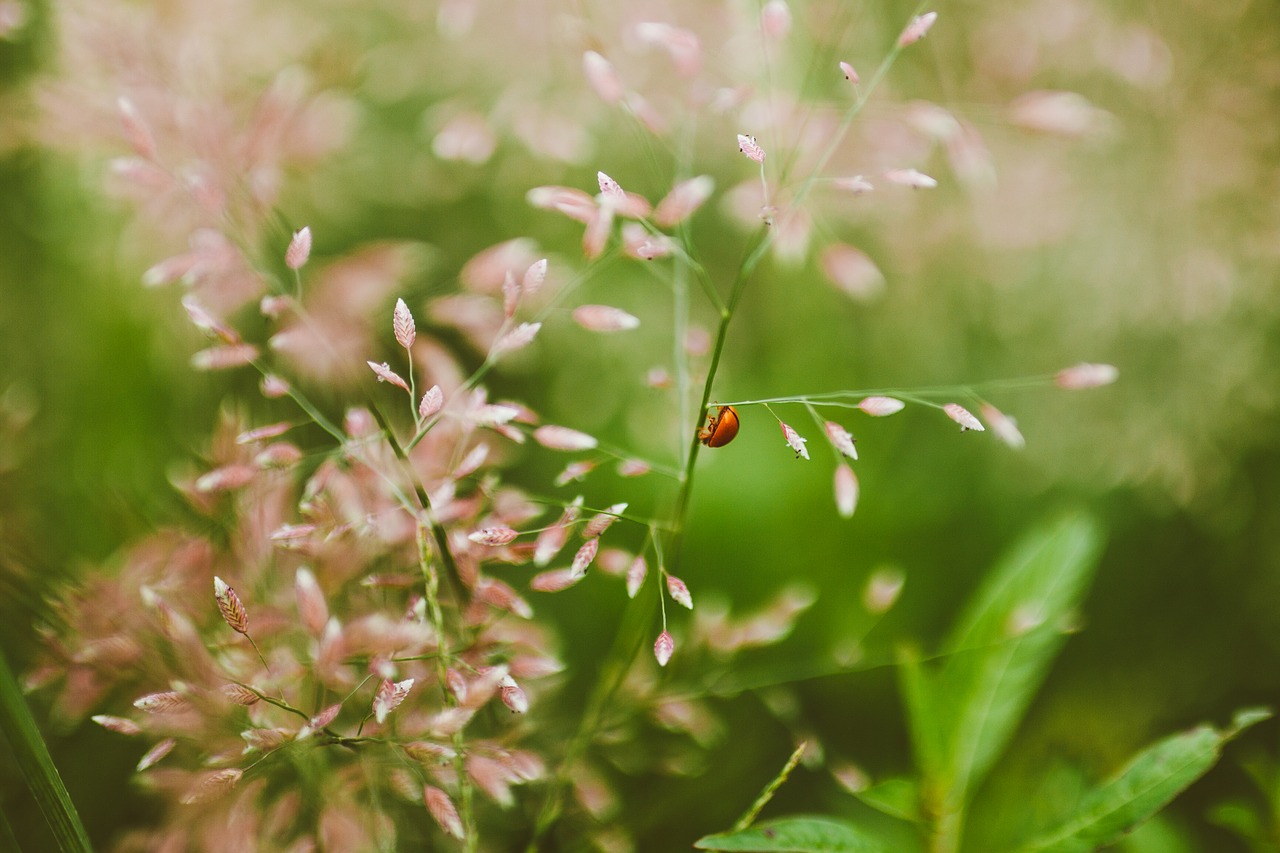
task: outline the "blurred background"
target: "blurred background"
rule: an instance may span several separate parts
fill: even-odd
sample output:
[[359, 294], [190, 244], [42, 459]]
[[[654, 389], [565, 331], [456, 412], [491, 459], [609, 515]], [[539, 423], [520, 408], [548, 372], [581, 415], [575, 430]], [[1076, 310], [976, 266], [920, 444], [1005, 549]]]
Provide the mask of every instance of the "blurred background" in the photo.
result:
[[[878, 189], [856, 196], [819, 181], [773, 251], [747, 285], [713, 396], [733, 401], [847, 389], [927, 386], [1050, 373], [1080, 360], [1118, 365], [1121, 380], [1096, 392], [1064, 393], [1049, 386], [991, 397], [1027, 437], [1019, 452], [916, 406], [888, 419], [841, 419], [858, 439], [861, 500], [852, 520], [839, 519], [831, 495], [832, 459], [799, 406], [777, 410], [812, 440], [813, 462], [796, 461], [762, 408], [744, 408], [739, 439], [701, 458], [682, 571], [700, 606], [754, 610], [794, 583], [818, 597], [783, 645], [737, 659], [723, 682], [746, 691], [713, 701], [722, 734], [655, 788], [651, 778], [618, 781], [637, 849], [676, 849], [733, 823], [804, 735], [876, 778], [906, 772], [911, 758], [891, 661], [899, 645], [936, 643], [965, 597], [1017, 534], [1064, 506], [1087, 507], [1109, 531], [1102, 563], [1073, 636], [974, 810], [972, 838], [994, 838], [1031, 780], [1058, 766], [1098, 779], [1157, 736], [1280, 696], [1280, 263], [1280, 16], [1274, 2], [1035, 0], [1000, 4], [940, 3], [936, 28], [895, 63], [824, 174], [870, 176]], [[31, 661], [59, 589], [118, 567], [121, 550], [150, 530], [187, 520], [171, 480], [202, 455], [222, 405], [258, 407], [254, 376], [191, 371], [198, 338], [180, 308], [181, 287], [144, 288], [143, 271], [184, 249], [189, 226], [132, 201], [108, 161], [128, 154], [114, 103], [122, 92], [153, 106], [161, 89], [211, 123], [240, 123], [284, 68], [304, 77], [319, 106], [279, 173], [278, 213], [289, 228], [310, 224], [321, 257], [385, 239], [408, 248], [399, 291], [422, 318], [478, 251], [520, 237], [566, 279], [583, 267], [580, 224], [526, 203], [529, 188], [561, 184], [594, 192], [597, 169], [656, 202], [683, 168], [715, 177], [717, 192], [691, 223], [691, 239], [723, 294], [741, 260], [759, 203], [756, 167], [735, 151], [736, 132], [758, 137], [771, 181], [795, 151], [793, 188], [852, 96], [835, 62], [852, 61], [866, 82], [913, 10], [907, 3], [793, 2], [787, 36], [762, 40], [756, 3], [349, 3], [31, 3], [3, 0], [0, 20], [0, 639], [15, 670]], [[545, 417], [673, 465], [687, 434], [672, 393], [645, 382], [650, 367], [672, 369], [670, 263], [615, 260], [598, 269], [547, 323], [535, 353], [489, 379], [493, 397], [525, 400]], [[105, 730], [50, 715], [47, 695], [30, 698], [95, 842], [103, 847], [154, 812], [144, 793], [126, 784], [138, 755]], [[1223, 801], [1258, 803], [1241, 764], [1276, 752], [1277, 726], [1260, 725], [1167, 811], [1145, 850], [1254, 850], [1221, 826]], [[558, 703], [581, 702], [625, 603], [619, 584], [599, 580], [538, 602], [561, 632], [570, 679]], [[669, 480], [623, 480], [604, 471], [554, 494], [660, 513], [673, 495]], [[580, 70], [584, 49], [607, 55], [666, 127], [659, 135], [595, 95]], [[819, 768], [798, 770], [770, 809], [862, 816], [861, 808]], [[665, 20], [700, 34], [703, 67], [686, 80], [633, 35], [637, 22]], [[888, 567], [906, 576], [902, 600], [855, 650], [848, 626], [869, 576]], [[629, 336], [593, 336], [568, 322], [572, 306], [595, 301], [621, 306], [643, 320]], [[880, 273], [849, 289], [828, 280], [822, 252], [836, 241], [859, 248]], [[565, 459], [527, 448], [512, 455], [509, 479], [545, 491]], [[3, 805], [21, 839], [39, 839], [16, 770], [1, 761]], [[937, 189], [913, 191], [878, 179], [885, 169], [911, 167], [938, 178]], [[693, 325], [714, 331], [715, 314], [694, 290]], [[288, 236], [265, 231], [259, 247], [280, 252]], [[461, 335], [440, 337], [474, 367]], [[734, 93], [731, 107], [710, 108], [718, 92]], [[680, 672], [695, 687], [708, 673]]]

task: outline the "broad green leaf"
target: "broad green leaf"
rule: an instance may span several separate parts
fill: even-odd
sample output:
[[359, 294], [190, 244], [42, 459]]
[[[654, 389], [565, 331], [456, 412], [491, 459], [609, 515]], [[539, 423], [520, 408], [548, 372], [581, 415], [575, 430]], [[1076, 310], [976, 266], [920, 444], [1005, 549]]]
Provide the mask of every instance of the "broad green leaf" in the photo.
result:
[[899, 653], [899, 687], [907, 713], [908, 725], [918, 769], [925, 779], [935, 779], [939, 774], [942, 761], [941, 725], [938, 714], [938, 700], [934, 684], [936, 677], [933, 671], [923, 667], [915, 650], [906, 650]]
[[885, 814], [906, 821], [917, 823], [922, 820], [918, 789], [914, 781], [906, 778], [894, 778], [885, 780], [854, 794], [859, 800]]
[[0, 654], [0, 729], [9, 742], [29, 788], [51, 831], [60, 851], [91, 851], [91, 846], [77, 812], [55, 767], [23, 696], [4, 658]]
[[1211, 768], [1218, 758], [1223, 745], [1242, 730], [1264, 718], [1254, 711], [1238, 714], [1232, 727], [1224, 731], [1205, 725], [1162, 740], [1142, 751], [1114, 777], [1085, 795], [1074, 814], [1020, 849], [1019, 853], [1084, 853], [1115, 842], [1128, 831], [1160, 810], [1179, 793]]
[[820, 817], [792, 817], [772, 821], [742, 830], [707, 836], [695, 842], [694, 847], [699, 849], [729, 851], [753, 851], [757, 853], [890, 853], [889, 847], [849, 822]]
[[1101, 534], [1098, 525], [1086, 515], [1071, 514], [1030, 532], [1008, 553], [965, 608], [944, 649], [950, 654], [934, 682], [935, 695], [946, 699], [934, 712], [942, 724], [943, 774], [931, 782], [948, 791], [951, 807], [962, 807], [971, 792], [1003, 751], [1048, 671], [1065, 638], [1064, 627], [1085, 594], [1094, 573], [1100, 552]]

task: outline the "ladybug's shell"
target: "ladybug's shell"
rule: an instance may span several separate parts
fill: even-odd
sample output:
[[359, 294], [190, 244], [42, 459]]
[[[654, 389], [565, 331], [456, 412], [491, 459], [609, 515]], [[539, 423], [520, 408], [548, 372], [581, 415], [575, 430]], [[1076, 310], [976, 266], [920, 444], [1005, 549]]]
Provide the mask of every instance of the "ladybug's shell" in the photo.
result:
[[732, 441], [738, 433], [740, 425], [738, 413], [732, 406], [721, 406], [716, 413], [712, 421], [705, 431], [705, 436], [702, 440], [705, 445], [712, 448], [721, 447]]

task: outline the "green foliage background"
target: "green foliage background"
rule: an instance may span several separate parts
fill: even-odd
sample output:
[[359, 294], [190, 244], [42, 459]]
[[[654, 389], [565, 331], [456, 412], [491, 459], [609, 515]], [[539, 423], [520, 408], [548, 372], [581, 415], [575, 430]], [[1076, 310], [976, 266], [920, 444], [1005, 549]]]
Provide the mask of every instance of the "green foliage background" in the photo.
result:
[[[1062, 505], [1087, 505], [1111, 535], [1081, 619], [1002, 763], [982, 790], [970, 830], [979, 838], [1001, 838], [1024, 817], [1030, 779], [1053, 778], [1064, 790], [1109, 773], [1142, 744], [1205, 719], [1223, 725], [1239, 705], [1276, 702], [1280, 685], [1280, 352], [1280, 19], [1271, 3], [1183, 3], [1124, 3], [1116, 19], [1157, 34], [1170, 70], [1155, 86], [1124, 85], [1097, 60], [1106, 47], [1079, 24], [1036, 85], [1079, 91], [1115, 117], [1103, 139], [1066, 141], [1014, 129], [991, 107], [1019, 95], [980, 54], [976, 32], [1004, 26], [1012, 40], [1025, 5], [948, 4], [927, 49], [905, 57], [891, 74], [894, 99], [931, 98], [976, 119], [993, 152], [1002, 192], [976, 199], [950, 181], [882, 221], [862, 210], [834, 226], [873, 255], [889, 282], [881, 300], [857, 305], [825, 284], [813, 261], [793, 268], [766, 261], [735, 322], [717, 395], [726, 399], [871, 386], [928, 385], [1048, 372], [1082, 359], [1119, 365], [1120, 383], [1086, 395], [1036, 391], [993, 401], [1018, 418], [1029, 445], [1019, 454], [918, 411], [857, 424], [862, 501], [852, 522], [839, 520], [830, 501], [830, 465], [794, 462], [771, 422], [751, 411], [735, 444], [702, 458], [684, 574], [698, 595], [749, 608], [798, 579], [821, 593], [795, 638], [731, 675], [740, 686], [796, 681], [794, 730], [818, 734], [829, 758], [852, 758], [876, 777], [904, 772], [911, 754], [891, 660], [899, 642], [935, 646], [1001, 550], [1022, 531]], [[156, 525], [185, 519], [167, 474], [198, 454], [221, 402], [252, 378], [192, 373], [186, 362], [195, 345], [172, 291], [142, 292], [138, 259], [120, 250], [128, 211], [99, 192], [102, 166], [34, 142], [18, 129], [35, 121], [33, 86], [53, 73], [44, 16], [37, 6], [28, 36], [0, 44], [1, 108], [14, 118], [0, 145], [0, 639], [15, 669], [30, 658], [49, 595], [86, 572], [109, 571], [119, 548]], [[474, 251], [524, 233], [572, 259], [578, 231], [523, 202], [533, 184], [591, 185], [598, 166], [651, 198], [666, 190], [637, 134], [610, 146], [608, 164], [552, 168], [503, 147], [488, 167], [441, 168], [418, 133], [421, 112], [457, 84], [447, 73], [394, 104], [372, 99], [352, 151], [302, 180], [290, 214], [305, 218], [333, 253], [375, 236], [423, 240], [431, 258], [405, 296], [441, 293]], [[547, 329], [545, 374], [499, 374], [493, 387], [624, 447], [646, 441], [670, 399], [644, 387], [644, 371], [665, 346], [652, 323], [635, 339], [597, 339], [565, 326]], [[630, 793], [626, 814], [654, 849], [671, 849], [730, 825], [791, 752], [793, 732], [766, 709], [763, 689], [721, 703], [734, 736], [706, 755], [702, 773]], [[102, 730], [48, 725], [53, 754], [98, 844], [147, 814], [147, 801], [122, 784], [136, 756]], [[623, 602], [617, 586], [587, 584], [540, 604], [564, 626], [566, 657], [584, 695]], [[1246, 850], [1205, 818], [1214, 803], [1248, 790], [1232, 754], [1172, 806], [1151, 850]], [[871, 637], [855, 672], [840, 672], [833, 658], [869, 573], [890, 564], [908, 576], [903, 600]], [[770, 808], [867, 816], [822, 773], [797, 771]], [[618, 264], [581, 296], [643, 313], [657, 284], [644, 272]], [[723, 280], [737, 264], [744, 235], [706, 215], [695, 231], [714, 275]], [[586, 487], [590, 504], [655, 502], [650, 486], [599, 476]], [[21, 840], [39, 838], [13, 770], [0, 763], [3, 805]], [[1062, 216], [1056, 238], [1037, 243], [999, 229]], [[1275, 754], [1276, 725], [1268, 722], [1246, 734], [1238, 750]], [[523, 459], [515, 479], [545, 483], [561, 460]], [[720, 157], [711, 166], [723, 188], [746, 173], [740, 161]], [[866, 39], [881, 46], [902, 15], [885, 12]], [[946, 175], [941, 157], [920, 168]], [[871, 119], [894, 117], [887, 101]]]

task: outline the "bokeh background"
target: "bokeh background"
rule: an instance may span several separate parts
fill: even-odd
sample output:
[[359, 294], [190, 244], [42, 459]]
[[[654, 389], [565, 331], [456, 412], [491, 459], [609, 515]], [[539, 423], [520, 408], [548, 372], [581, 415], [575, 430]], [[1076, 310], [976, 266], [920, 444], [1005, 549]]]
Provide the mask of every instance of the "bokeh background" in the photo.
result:
[[[811, 197], [808, 244], [771, 254], [749, 285], [730, 334], [715, 397], [735, 400], [856, 388], [930, 386], [1051, 372], [1079, 360], [1117, 364], [1120, 382], [1086, 394], [1034, 388], [991, 400], [1018, 420], [1028, 446], [1017, 452], [922, 409], [847, 423], [859, 440], [861, 501], [852, 521], [836, 516], [829, 455], [796, 462], [762, 409], [745, 410], [739, 440], [700, 459], [683, 573], [702, 605], [720, 599], [747, 611], [797, 582], [818, 593], [792, 639], [714, 676], [750, 690], [716, 701], [724, 735], [669, 780], [637, 779], [622, 800], [641, 849], [677, 849], [734, 821], [803, 735], [876, 777], [906, 771], [910, 756], [891, 660], [903, 642], [930, 648], [995, 558], [1019, 533], [1062, 506], [1084, 506], [1103, 521], [1110, 537], [1080, 625], [979, 801], [972, 832], [992, 838], [1031, 780], [1060, 765], [1096, 779], [1162, 734], [1278, 698], [1280, 637], [1280, 18], [1274, 2], [1035, 0], [1000, 4], [939, 3], [936, 29], [894, 65], [828, 171], [838, 176], [910, 166], [939, 178], [934, 191], [884, 188], [857, 198], [819, 185]], [[17, 670], [34, 656], [52, 597], [89, 574], [114, 571], [122, 548], [156, 526], [184, 523], [186, 510], [170, 479], [199, 457], [224, 403], [254, 407], [254, 376], [193, 373], [188, 360], [200, 343], [179, 307], [180, 288], [144, 289], [142, 271], [183, 248], [181, 224], [148, 215], [111, 187], [108, 159], [125, 154], [114, 98], [165, 86], [235, 122], [283, 68], [295, 68], [325, 100], [312, 144], [280, 177], [283, 219], [313, 227], [321, 257], [379, 239], [410, 245], [401, 291], [415, 308], [456, 289], [459, 271], [477, 251], [519, 237], [564, 269], [582, 268], [579, 225], [527, 204], [529, 188], [557, 183], [592, 190], [597, 168], [655, 200], [672, 185], [672, 151], [684, 144], [694, 172], [715, 176], [718, 192], [694, 221], [693, 237], [714, 280], [727, 287], [750, 233], [739, 212], [759, 179], [734, 147], [734, 133], [752, 131], [779, 162], [804, 134], [832, 123], [849, 91], [834, 62], [871, 71], [912, 11], [907, 3], [793, 2], [791, 35], [769, 48], [754, 31], [755, 3], [218, 3], [6, 3], [0, 65], [0, 638]], [[553, 316], [535, 357], [491, 378], [494, 396], [525, 399], [547, 417], [671, 462], [684, 441], [671, 393], [646, 385], [648, 368], [670, 363], [670, 291], [661, 268], [616, 261], [584, 284], [575, 301], [613, 303], [643, 318], [636, 334], [601, 339]], [[145, 795], [126, 784], [137, 755], [108, 732], [48, 715], [48, 697], [30, 697], [70, 789], [99, 845], [153, 813]], [[1229, 750], [1221, 765], [1174, 803], [1147, 849], [1233, 851], [1251, 849], [1211, 819], [1222, 800], [1252, 796], [1240, 762], [1276, 750], [1276, 726], [1260, 726]], [[584, 696], [625, 601], [617, 584], [598, 582], [539, 603], [560, 629], [571, 676], [560, 703]], [[677, 130], [658, 137], [596, 97], [580, 73], [585, 49], [606, 53]], [[705, 80], [676, 79], [625, 34], [640, 20], [671, 20], [702, 35]], [[853, 656], [848, 626], [870, 573], [891, 566], [907, 577], [901, 601]], [[799, 770], [770, 808], [858, 816], [861, 808], [819, 768]], [[827, 282], [818, 258], [832, 240], [859, 246], [883, 273], [883, 286], [854, 298]], [[626, 482], [603, 472], [559, 497], [660, 509], [672, 491], [662, 478]], [[924, 101], [945, 108], [984, 143], [970, 161], [947, 156]], [[3, 763], [3, 808], [33, 850], [41, 837], [13, 768]], [[721, 114], [684, 105], [694, 85], [751, 88], [743, 107]], [[545, 486], [564, 461], [526, 450], [512, 458], [511, 480]], [[1077, 93], [1054, 111], [1025, 96], [1043, 90]], [[713, 329], [713, 312], [696, 303], [694, 322]]]

